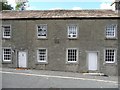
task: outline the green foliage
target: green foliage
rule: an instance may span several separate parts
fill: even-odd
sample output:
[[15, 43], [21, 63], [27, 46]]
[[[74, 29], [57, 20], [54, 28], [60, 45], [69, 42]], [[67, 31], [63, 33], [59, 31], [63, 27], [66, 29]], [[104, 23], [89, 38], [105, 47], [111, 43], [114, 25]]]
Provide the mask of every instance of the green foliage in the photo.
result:
[[21, 3], [17, 3], [15, 8], [16, 10], [20, 10], [20, 9], [23, 4]]
[[1, 10], [12, 10], [13, 8], [10, 4], [9, 6], [7, 2], [0, 2], [0, 7], [2, 7]]

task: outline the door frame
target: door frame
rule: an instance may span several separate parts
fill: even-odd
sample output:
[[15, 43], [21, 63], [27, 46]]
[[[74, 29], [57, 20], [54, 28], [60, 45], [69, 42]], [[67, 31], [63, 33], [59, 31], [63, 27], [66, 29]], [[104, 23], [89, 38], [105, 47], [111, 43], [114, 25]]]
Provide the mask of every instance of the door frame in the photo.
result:
[[28, 50], [17, 50], [17, 66], [18, 68], [22, 68], [23, 67], [19, 67], [19, 52], [26, 52], [26, 68], [28, 68]]
[[97, 70], [94, 71], [99, 71], [100, 67], [100, 52], [98, 51], [86, 51], [86, 57], [87, 69], [88, 71], [92, 71], [93, 70], [89, 70], [89, 61], [88, 54], [91, 53], [97, 53]]

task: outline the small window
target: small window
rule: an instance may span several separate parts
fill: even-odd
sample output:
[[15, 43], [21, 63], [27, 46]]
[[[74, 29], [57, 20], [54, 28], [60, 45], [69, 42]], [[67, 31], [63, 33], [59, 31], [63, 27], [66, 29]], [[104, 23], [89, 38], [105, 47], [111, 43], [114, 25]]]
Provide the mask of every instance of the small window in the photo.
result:
[[68, 38], [77, 38], [77, 29], [78, 29], [77, 25], [69, 25], [68, 28]]
[[9, 26], [2, 26], [3, 30], [3, 38], [11, 38], [11, 27]]
[[37, 34], [38, 38], [46, 38], [47, 36], [47, 25], [43, 24], [39, 25], [37, 27]]
[[3, 61], [11, 61], [12, 57], [12, 52], [10, 48], [4, 48], [3, 51]]
[[116, 59], [115, 55], [115, 51], [117, 50], [113, 49], [106, 49], [105, 52], [105, 59], [106, 63], [114, 63], [115, 61], [115, 57]]
[[37, 54], [38, 63], [39, 62], [47, 62], [47, 49], [38, 49]]
[[116, 37], [116, 33], [118, 32], [116, 32], [117, 28], [117, 25], [108, 25], [106, 28], [106, 38], [115, 38]]
[[79, 50], [75, 49], [70, 48], [72, 49], [67, 49], [67, 62], [74, 62], [72, 63], [77, 62], [78, 56], [78, 51]]

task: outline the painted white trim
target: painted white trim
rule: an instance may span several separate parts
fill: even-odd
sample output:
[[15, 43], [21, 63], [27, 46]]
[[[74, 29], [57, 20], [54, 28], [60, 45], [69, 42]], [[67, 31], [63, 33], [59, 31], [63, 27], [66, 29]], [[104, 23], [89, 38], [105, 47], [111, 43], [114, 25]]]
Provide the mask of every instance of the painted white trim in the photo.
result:
[[[78, 34], [79, 28], [78, 24], [67, 24], [67, 38], [70, 39], [77, 39], [78, 38]], [[69, 28], [68, 30], [69, 26], [76, 26], [77, 30], [76, 31], [76, 37], [69, 37]]]
[[[77, 48], [67, 48], [66, 51], [66, 62], [67, 64], [72, 63], [78, 63], [79, 57], [79, 49]], [[77, 51], [77, 60], [75, 61], [68, 61], [68, 50], [71, 49], [76, 49]]]
[[87, 61], [86, 59], [87, 67], [88, 71], [89, 69], [89, 67], [88, 64], [89, 66], [88, 61], [89, 63], [88, 57], [88, 53], [97, 53], [97, 70], [101, 69], [100, 68], [100, 52], [98, 51], [86, 51], [86, 55], [87, 53], [86, 57]]
[[[108, 39], [112, 39], [116, 38], [117, 40], [117, 29], [118, 25], [116, 24], [107, 24], [105, 27], [105, 37]], [[106, 36], [106, 32], [107, 26], [112, 26], [110, 25], [114, 26], [113, 25], [117, 26], [115, 28], [114, 36]]]
[[[11, 62], [12, 60], [12, 48], [10, 47], [3, 47], [2, 50], [2, 61], [5, 62]], [[5, 49], [11, 49], [11, 60], [4, 60], [4, 54], [3, 50]]]
[[[48, 63], [48, 52], [47, 48], [38, 48], [37, 51], [37, 62], [40, 63]], [[38, 50], [41, 49], [46, 49], [46, 60], [44, 61], [40, 61], [38, 55]]]
[[20, 50], [18, 51], [17, 52], [17, 64], [19, 68], [19, 52], [26, 52], [26, 69], [28, 66], [28, 50], [22, 50], [24, 51]]
[[[117, 59], [117, 49], [115, 48], [105, 48], [104, 51], [104, 62], [107, 64], [115, 63]], [[111, 49], [115, 50], [115, 51], [114, 61], [113, 62], [107, 61], [105, 61], [105, 59], [106, 53], [105, 55], [106, 50], [109, 50], [107, 49]]]
[[[2, 38], [9, 39], [11, 38], [12, 34], [12, 29], [10, 24], [5, 24], [7, 25], [2, 25]], [[4, 27], [6, 26], [10, 26], [10, 36], [4, 36]]]
[[118, 37], [118, 24], [114, 24], [116, 25], [115, 36], [117, 39]]
[[[36, 35], [38, 39], [47, 39], [48, 33], [48, 25], [46, 24], [36, 24]], [[38, 26], [42, 26], [43, 25], [47, 27], [46, 30], [47, 28], [46, 35], [47, 36], [38, 36]]]

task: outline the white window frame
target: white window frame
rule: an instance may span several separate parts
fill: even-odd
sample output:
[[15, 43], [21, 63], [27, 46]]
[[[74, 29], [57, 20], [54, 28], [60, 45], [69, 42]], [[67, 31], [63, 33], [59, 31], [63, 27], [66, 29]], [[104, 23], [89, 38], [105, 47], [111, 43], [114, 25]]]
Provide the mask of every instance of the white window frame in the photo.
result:
[[[46, 39], [47, 37], [48, 28], [47, 24], [38, 24], [40, 25], [36, 25], [37, 33], [37, 38], [42, 39]], [[38, 26], [45, 26], [46, 28], [46, 36], [38, 36], [39, 32], [38, 34]]]
[[[48, 54], [48, 50], [45, 48], [39, 48], [37, 50], [37, 60], [38, 64], [39, 62], [43, 63], [47, 63], [48, 59], [47, 52]], [[41, 50], [45, 49], [46, 51], [46, 60], [42, 61], [39, 60], [39, 50], [41, 49]]]
[[[74, 24], [71, 24], [67, 25], [68, 38], [70, 39], [74, 39], [78, 38], [78, 25]], [[77, 30], [75, 32], [77, 33], [73, 35], [77, 35], [75, 36], [77, 37], [73, 37], [73, 36], [72, 37], [73, 33], [70, 38], [69, 34], [70, 36], [69, 32], [70, 32], [69, 28], [72, 27], [72, 26], [76, 28], [75, 30]]]
[[[116, 61], [117, 49], [113, 48], [106, 48], [104, 51], [104, 62], [107, 63], [115, 63]], [[114, 50], [114, 61], [106, 61], [106, 50]]]
[[[11, 37], [11, 25], [2, 25], [2, 29], [3, 35], [2, 34], [3, 38], [10, 39]], [[9, 26], [10, 28], [10, 36], [5, 36], [4, 34], [5, 30], [4, 27], [6, 27]]]
[[[106, 38], [110, 38], [110, 39], [118, 37], [117, 36], [117, 24], [110, 24], [106, 26], [105, 30], [105, 34]], [[115, 26], [114, 29], [114, 36], [107, 35], [107, 30], [109, 27], [109, 30], [111, 26], [112, 27]]]
[[[78, 48], [67, 48], [66, 51], [66, 63], [78, 63], [78, 56], [79, 58], [78, 50], [79, 52]], [[76, 61], [68, 61], [68, 50], [75, 50], [73, 49], [77, 50], [77, 52]]]
[[[2, 58], [3, 62], [11, 62], [12, 60], [12, 50], [10, 47], [4, 47], [2, 50]], [[4, 49], [10, 49], [11, 51], [11, 58], [10, 56], [11, 59], [9, 60], [5, 60], [4, 57], [5, 53], [4, 55]]]

